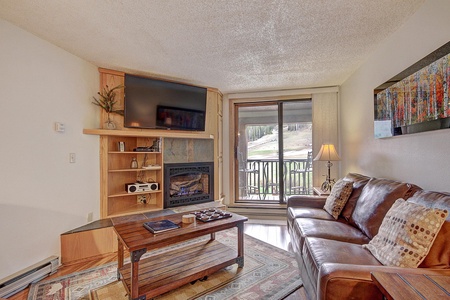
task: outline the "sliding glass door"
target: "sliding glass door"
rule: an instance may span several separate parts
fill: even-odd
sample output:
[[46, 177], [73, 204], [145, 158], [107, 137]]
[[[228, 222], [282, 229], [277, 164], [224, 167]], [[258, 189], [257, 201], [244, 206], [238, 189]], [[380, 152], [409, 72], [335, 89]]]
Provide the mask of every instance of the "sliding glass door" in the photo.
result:
[[312, 190], [312, 112], [310, 100], [290, 100], [256, 103], [241, 103], [235, 104], [235, 126], [236, 130], [235, 141], [235, 203], [284, 203], [287, 196], [298, 194], [310, 194]]

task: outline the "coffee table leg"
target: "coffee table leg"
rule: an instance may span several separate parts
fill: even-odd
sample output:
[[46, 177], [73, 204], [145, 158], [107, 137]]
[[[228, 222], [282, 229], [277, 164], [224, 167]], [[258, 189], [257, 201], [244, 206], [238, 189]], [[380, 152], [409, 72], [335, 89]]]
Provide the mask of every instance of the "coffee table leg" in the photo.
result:
[[117, 279], [120, 280], [120, 274], [119, 270], [124, 264], [124, 248], [122, 244], [120, 239], [118, 237], [118, 262], [117, 275]]
[[148, 250], [145, 248], [137, 250], [131, 252], [130, 257], [132, 263], [131, 266], [131, 285], [130, 289], [131, 295], [131, 299], [143, 299], [145, 300], [145, 295], [143, 298], [139, 296], [139, 263], [141, 256]]
[[134, 262], [132, 263], [131, 276], [131, 299], [137, 299], [139, 295], [138, 280], [139, 266], [139, 262]]
[[244, 265], [244, 232], [243, 228], [244, 226], [243, 222], [242, 222], [237, 225], [238, 231], [238, 256], [236, 260], [236, 262], [238, 265], [238, 267], [242, 268]]
[[210, 239], [211, 241], [215, 240], [215, 233], [211, 233], [210, 235]]

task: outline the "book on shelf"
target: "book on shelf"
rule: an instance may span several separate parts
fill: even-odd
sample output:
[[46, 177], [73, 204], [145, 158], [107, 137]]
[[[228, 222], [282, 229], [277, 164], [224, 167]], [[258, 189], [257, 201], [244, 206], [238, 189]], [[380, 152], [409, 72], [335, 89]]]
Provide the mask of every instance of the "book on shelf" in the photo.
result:
[[146, 229], [153, 233], [158, 233], [166, 231], [176, 229], [181, 227], [177, 224], [169, 220], [165, 219], [163, 220], [157, 221], [145, 222], [143, 225]]

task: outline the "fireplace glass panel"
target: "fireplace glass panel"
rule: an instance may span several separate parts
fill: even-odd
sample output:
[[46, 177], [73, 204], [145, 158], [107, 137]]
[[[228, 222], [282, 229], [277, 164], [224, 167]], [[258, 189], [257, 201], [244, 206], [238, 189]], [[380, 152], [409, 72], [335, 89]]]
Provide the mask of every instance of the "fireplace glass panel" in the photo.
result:
[[213, 184], [214, 181], [213, 176], [213, 168], [214, 166], [212, 162], [203, 162], [199, 163], [172, 163], [164, 165], [164, 207], [167, 208], [179, 206], [195, 204], [214, 201]]

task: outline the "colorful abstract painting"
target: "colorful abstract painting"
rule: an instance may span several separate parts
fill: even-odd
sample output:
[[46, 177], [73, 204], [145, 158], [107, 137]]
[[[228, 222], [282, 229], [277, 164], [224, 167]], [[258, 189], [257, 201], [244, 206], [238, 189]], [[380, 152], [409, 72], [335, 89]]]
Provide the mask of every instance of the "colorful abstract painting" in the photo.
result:
[[[449, 94], [450, 72], [450, 53], [376, 94], [375, 99], [375, 137], [382, 137], [389, 136], [389, 131], [386, 127], [390, 127], [391, 135], [395, 135], [446, 128], [450, 127], [450, 103]], [[418, 128], [413, 130], [408, 130], [408, 128]]]

